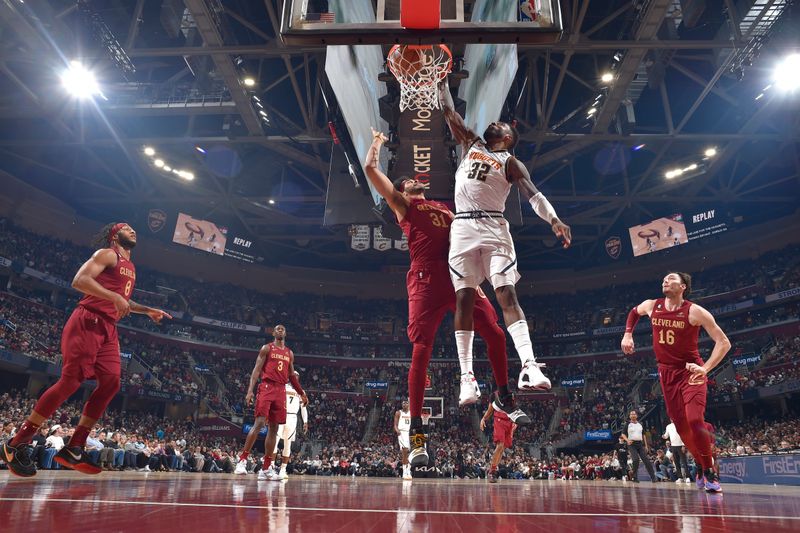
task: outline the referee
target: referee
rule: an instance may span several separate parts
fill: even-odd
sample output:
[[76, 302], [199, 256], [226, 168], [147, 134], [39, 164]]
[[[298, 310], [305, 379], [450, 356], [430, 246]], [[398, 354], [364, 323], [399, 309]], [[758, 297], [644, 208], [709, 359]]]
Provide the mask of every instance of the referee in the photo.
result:
[[669, 441], [672, 454], [672, 459], [675, 466], [678, 478], [676, 483], [686, 482], [691, 484], [687, 457], [683, 449], [684, 445], [683, 441], [678, 433], [674, 422], [670, 421], [670, 424], [666, 426], [665, 432], [661, 437]]
[[647, 455], [649, 452], [649, 445], [643, 433], [643, 427], [638, 421], [638, 414], [635, 410], [631, 410], [630, 415], [630, 423], [628, 424], [627, 433], [622, 435], [622, 437], [628, 445], [629, 452], [633, 461], [633, 481], [638, 484], [638, 469], [640, 460], [643, 462], [652, 482], [657, 482], [653, 466]]

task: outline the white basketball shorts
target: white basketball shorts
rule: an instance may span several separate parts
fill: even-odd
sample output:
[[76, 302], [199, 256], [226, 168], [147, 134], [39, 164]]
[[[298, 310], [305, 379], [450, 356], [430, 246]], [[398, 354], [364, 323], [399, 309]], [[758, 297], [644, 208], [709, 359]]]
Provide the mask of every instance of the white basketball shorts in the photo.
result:
[[398, 438], [398, 442], [401, 449], [410, 449], [410, 445], [409, 432], [407, 431], [400, 431]]
[[509, 229], [508, 223], [503, 217], [493, 218], [489, 217], [479, 218], [460, 218], [458, 214], [451, 225], [449, 257], [448, 262], [453, 285], [456, 291], [463, 288], [477, 288], [485, 279], [489, 280], [494, 288], [516, 284], [520, 277], [517, 268], [517, 260], [513, 241]]

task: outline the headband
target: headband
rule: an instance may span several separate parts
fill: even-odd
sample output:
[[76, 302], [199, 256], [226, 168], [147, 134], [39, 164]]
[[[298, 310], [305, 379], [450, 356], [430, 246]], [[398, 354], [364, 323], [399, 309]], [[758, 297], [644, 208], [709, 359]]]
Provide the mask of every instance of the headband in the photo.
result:
[[116, 235], [123, 227], [127, 225], [127, 223], [123, 222], [119, 222], [114, 225], [109, 233], [107, 240], [109, 245], [111, 244], [113, 240]]

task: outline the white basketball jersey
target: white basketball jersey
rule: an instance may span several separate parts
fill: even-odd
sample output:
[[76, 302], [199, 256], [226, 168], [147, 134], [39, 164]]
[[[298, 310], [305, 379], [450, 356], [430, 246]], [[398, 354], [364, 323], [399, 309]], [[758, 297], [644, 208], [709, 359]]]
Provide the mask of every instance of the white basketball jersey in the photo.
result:
[[400, 410], [400, 416], [398, 422], [398, 428], [400, 432], [407, 432], [410, 430], [411, 422], [410, 411], [404, 411]]
[[455, 179], [455, 204], [457, 213], [480, 211], [493, 211], [502, 213], [505, 209], [505, 203], [511, 187], [506, 175], [506, 164], [511, 154], [507, 151], [492, 151], [487, 148], [482, 140], [478, 139], [473, 143], [462, 160], [456, 172]]
[[287, 415], [297, 415], [300, 409], [301, 405], [301, 401], [299, 396], [291, 384], [286, 383], [286, 405]]

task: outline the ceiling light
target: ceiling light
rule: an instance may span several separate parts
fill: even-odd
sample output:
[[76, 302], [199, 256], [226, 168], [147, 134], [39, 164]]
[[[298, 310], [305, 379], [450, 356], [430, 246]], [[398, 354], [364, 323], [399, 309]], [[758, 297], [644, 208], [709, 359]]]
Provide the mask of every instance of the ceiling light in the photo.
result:
[[163, 160], [161, 159], [155, 159], [154, 161], [154, 165], [157, 167], [161, 168], [165, 166], [165, 164]]
[[274, 199], [269, 199], [268, 202], [270, 205], [274, 205], [276, 203]]
[[79, 98], [89, 98], [94, 95], [102, 95], [96, 80], [94, 74], [85, 67], [79, 61], [71, 61], [69, 66], [61, 75], [61, 82], [65, 89], [73, 96]]
[[778, 88], [784, 91], [790, 92], [800, 88], [800, 54], [796, 53], [787, 57], [780, 63], [776, 67], [773, 76], [774, 81]]
[[607, 83], [611, 82], [614, 78], [613, 74], [609, 72], [605, 73], [601, 76], [601, 81], [605, 83]]
[[144, 154], [151, 157], [155, 155], [155, 149], [149, 146], [145, 146], [143, 152], [144, 150]]
[[712, 147], [707, 149], [706, 149], [704, 153], [706, 157], [714, 157], [717, 153], [717, 152], [716, 148]]
[[255, 79], [251, 77], [245, 77], [243, 80], [244, 85], [248, 87], [252, 87], [255, 86]]
[[597, 108], [595, 107], [591, 107], [588, 111], [588, 115], [590, 116], [597, 112]]
[[692, 164], [682, 170], [683, 171], [681, 172], [694, 170], [698, 168], [698, 165], [695, 163]]
[[200, 152], [198, 153], [206, 154], [206, 150], [199, 146], [195, 146], [196, 151]]
[[638, 145], [633, 147], [632, 150], [637, 151], [638, 151], [645, 147], [647, 145], [645, 144], [640, 144]]
[[169, 172], [173, 171], [173, 170], [170, 166], [166, 165], [164, 165], [163, 168], [164, 171]]

